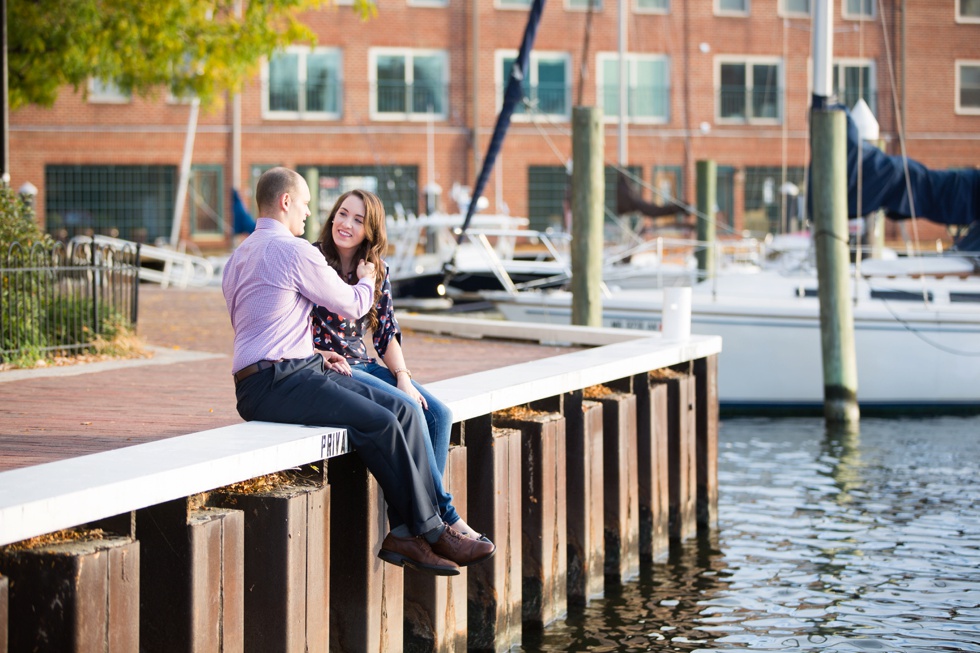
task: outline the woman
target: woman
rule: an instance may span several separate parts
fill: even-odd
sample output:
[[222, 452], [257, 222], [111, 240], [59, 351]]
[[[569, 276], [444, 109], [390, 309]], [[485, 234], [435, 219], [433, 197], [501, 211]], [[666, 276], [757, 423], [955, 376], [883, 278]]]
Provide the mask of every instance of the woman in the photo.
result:
[[[428, 430], [427, 453], [443, 520], [464, 535], [477, 539], [483, 537], [471, 529], [458, 514], [452, 504], [452, 496], [443, 488], [442, 479], [447, 459], [452, 421], [451, 410], [413, 380], [401, 348], [401, 333], [394, 315], [388, 271], [382, 259], [387, 249], [384, 207], [377, 196], [365, 190], [352, 190], [342, 195], [336, 202], [316, 243], [328, 263], [351, 285], [357, 282], [356, 270], [357, 262], [364, 259], [386, 273], [377, 275], [375, 290], [375, 305], [369, 313], [359, 320], [351, 320], [318, 306], [313, 311], [314, 346], [324, 354], [326, 365], [338, 372], [349, 375], [371, 386], [399, 396], [411, 402], [424, 417]], [[374, 349], [383, 361], [383, 366], [369, 356], [364, 339], [365, 331], [372, 331]]]

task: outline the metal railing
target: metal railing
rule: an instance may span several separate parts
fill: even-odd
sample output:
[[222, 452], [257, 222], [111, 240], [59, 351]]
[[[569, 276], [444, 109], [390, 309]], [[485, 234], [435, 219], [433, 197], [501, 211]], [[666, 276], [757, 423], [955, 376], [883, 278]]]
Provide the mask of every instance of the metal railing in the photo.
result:
[[123, 326], [134, 330], [137, 322], [140, 255], [140, 245], [119, 249], [92, 243], [56, 243], [50, 246], [39, 243], [27, 247], [15, 242], [4, 246], [0, 254], [0, 359], [6, 360], [29, 353], [78, 351], [88, 349], [101, 337], [112, 336]]

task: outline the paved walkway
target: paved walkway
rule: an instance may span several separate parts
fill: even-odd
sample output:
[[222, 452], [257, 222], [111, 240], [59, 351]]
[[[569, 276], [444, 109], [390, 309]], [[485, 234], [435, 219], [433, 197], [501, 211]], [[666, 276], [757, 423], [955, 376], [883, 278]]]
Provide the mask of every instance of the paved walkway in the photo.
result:
[[[178, 290], [143, 284], [140, 289], [139, 334], [155, 352], [152, 359], [82, 364], [52, 369], [0, 372], [0, 471], [62, 459], [233, 424], [242, 421], [236, 412], [233, 382], [231, 378], [232, 331], [222, 295], [217, 288]], [[568, 352], [568, 348], [495, 340], [476, 340], [407, 332], [404, 339], [405, 356], [417, 380], [425, 383]]]

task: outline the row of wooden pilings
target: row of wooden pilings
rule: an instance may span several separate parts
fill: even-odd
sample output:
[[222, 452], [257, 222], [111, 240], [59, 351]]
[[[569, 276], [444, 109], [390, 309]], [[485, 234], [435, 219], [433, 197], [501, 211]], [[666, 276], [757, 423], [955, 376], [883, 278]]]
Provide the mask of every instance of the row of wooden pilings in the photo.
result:
[[569, 603], [583, 603], [602, 596], [607, 583], [626, 583], [638, 575], [641, 562], [665, 559], [670, 539], [682, 540], [717, 522], [717, 360], [710, 356], [457, 423], [446, 476], [447, 485], [470, 525], [486, 533], [497, 545], [496, 556], [453, 577], [434, 577], [382, 563], [375, 555], [386, 530], [383, 496], [355, 454], [346, 454], [296, 470], [143, 509], [76, 530], [0, 548], [0, 652], [146, 652], [505, 651], [521, 643], [523, 625], [546, 626], [565, 615]]

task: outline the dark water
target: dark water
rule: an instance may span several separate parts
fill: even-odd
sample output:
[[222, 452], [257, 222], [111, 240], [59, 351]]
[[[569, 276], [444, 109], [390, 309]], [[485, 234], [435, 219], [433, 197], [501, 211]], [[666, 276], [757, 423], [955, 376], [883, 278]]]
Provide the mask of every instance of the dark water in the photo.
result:
[[524, 632], [524, 651], [777, 651], [866, 652], [980, 651], [980, 417], [917, 419], [862, 419], [859, 434], [829, 434], [822, 419], [735, 419], [722, 422], [719, 448], [720, 526], [717, 532], [673, 547], [668, 560], [644, 567], [639, 581], [607, 590], [605, 599], [571, 610], [567, 620], [537, 634]]

